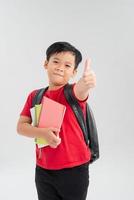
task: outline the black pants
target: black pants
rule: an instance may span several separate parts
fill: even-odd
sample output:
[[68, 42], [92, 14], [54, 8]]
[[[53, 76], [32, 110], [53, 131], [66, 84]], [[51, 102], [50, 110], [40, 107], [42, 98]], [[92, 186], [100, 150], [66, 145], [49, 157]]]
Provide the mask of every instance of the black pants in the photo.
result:
[[80, 166], [59, 170], [47, 170], [42, 168], [36, 165], [35, 181], [39, 200], [86, 200], [87, 192], [89, 184], [89, 163], [87, 163]]

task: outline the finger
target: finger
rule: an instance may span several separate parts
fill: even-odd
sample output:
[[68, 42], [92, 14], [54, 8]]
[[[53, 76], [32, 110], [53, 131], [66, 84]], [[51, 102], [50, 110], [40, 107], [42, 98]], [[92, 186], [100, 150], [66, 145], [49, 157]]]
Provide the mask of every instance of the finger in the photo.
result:
[[91, 59], [89, 57], [87, 60], [86, 58], [85, 64], [84, 71], [83, 75], [85, 75], [90, 72], [91, 68]]
[[56, 134], [56, 135], [59, 139], [59, 131], [54, 133]]
[[60, 129], [53, 127], [51, 127], [51, 131], [52, 131], [56, 133], [60, 131]]
[[58, 138], [57, 144], [59, 145], [61, 142], [61, 138]]
[[50, 144], [50, 147], [53, 148], [57, 148], [57, 145], [53, 144]]
[[53, 141], [50, 146], [53, 148], [56, 148], [61, 142], [61, 138], [57, 138], [54, 140]]
[[52, 131], [58, 138], [59, 136], [59, 134], [60, 130], [56, 128], [55, 130], [55, 127]]

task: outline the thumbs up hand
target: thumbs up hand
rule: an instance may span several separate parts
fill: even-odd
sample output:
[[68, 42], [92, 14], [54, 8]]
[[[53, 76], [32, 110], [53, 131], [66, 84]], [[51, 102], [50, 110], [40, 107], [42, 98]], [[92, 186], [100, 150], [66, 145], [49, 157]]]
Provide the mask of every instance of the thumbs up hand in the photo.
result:
[[82, 76], [78, 82], [76, 84], [74, 88], [74, 90], [75, 94], [78, 99], [83, 100], [87, 97], [90, 89], [95, 87], [96, 85], [96, 76], [93, 70], [91, 70], [91, 59], [87, 59], [85, 62], [85, 64]]
[[86, 88], [88, 89], [93, 88], [96, 86], [96, 76], [94, 72], [91, 68], [91, 59], [87, 59], [85, 62], [85, 64], [82, 78], [81, 79], [81, 83], [83, 87], [83, 89]]
[[86, 59], [83, 73], [83, 76], [86, 76], [91, 70], [91, 59]]

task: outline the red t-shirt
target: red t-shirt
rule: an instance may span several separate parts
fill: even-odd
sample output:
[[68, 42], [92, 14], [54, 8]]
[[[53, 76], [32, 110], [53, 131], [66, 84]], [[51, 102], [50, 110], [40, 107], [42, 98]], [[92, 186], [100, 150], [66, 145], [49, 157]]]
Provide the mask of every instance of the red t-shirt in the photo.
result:
[[[47, 90], [44, 95], [47, 97], [52, 99], [66, 106], [66, 110], [61, 128], [59, 135], [61, 139], [61, 143], [59, 144], [57, 148], [52, 148], [49, 146], [44, 147], [40, 149], [39, 149], [36, 144], [36, 164], [46, 169], [51, 169], [55, 170], [58, 169], [69, 168], [83, 164], [89, 161], [91, 157], [91, 153], [89, 147], [86, 145], [82, 131], [70, 106], [66, 100], [65, 96], [64, 95], [64, 87], [62, 87], [56, 90]], [[25, 116], [31, 117], [30, 110], [32, 106], [32, 100], [37, 90], [33, 90], [29, 95], [22, 111], [20, 115]], [[83, 111], [83, 112], [85, 116], [85, 110], [86, 100], [82, 101], [78, 101]], [[41, 152], [41, 157], [40, 155]]]

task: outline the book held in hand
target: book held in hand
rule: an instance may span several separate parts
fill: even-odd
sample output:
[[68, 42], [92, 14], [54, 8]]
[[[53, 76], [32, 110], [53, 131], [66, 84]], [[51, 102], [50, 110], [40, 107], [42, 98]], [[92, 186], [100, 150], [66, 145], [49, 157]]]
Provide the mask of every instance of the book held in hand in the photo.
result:
[[38, 127], [43, 127], [41, 128], [45, 127], [44, 128], [52, 127], [56, 128], [60, 130], [62, 122], [63, 122], [64, 114], [65, 114], [66, 106], [62, 104], [44, 96], [43, 98], [41, 111], [39, 120]]
[[[49, 98], [44, 96], [42, 102], [42, 104], [36, 105], [35, 106], [35, 117], [34, 121], [36, 126], [42, 128], [47, 128], [52, 127], [56, 128], [60, 130], [63, 120], [66, 109], [66, 106]], [[48, 144], [46, 140], [42, 138], [36, 138], [35, 141], [39, 148], [43, 147], [48, 146]], [[33, 110], [32, 111], [33, 113]]]
[[[43, 104], [36, 104], [35, 107], [34, 107], [30, 109], [32, 121], [32, 125], [38, 127], [38, 125], [40, 114], [41, 109], [42, 105]], [[42, 138], [35, 138], [35, 143], [37, 144], [39, 148], [43, 147], [48, 146], [48, 144], [46, 140]]]

